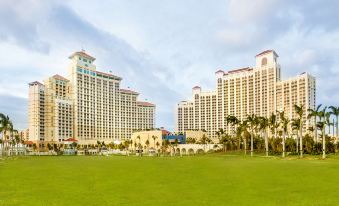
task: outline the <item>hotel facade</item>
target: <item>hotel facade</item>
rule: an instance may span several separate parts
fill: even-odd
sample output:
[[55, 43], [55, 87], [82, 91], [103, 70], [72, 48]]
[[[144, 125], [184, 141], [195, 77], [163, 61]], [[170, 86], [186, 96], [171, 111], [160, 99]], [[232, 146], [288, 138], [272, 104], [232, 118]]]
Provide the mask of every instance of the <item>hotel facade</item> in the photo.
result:
[[156, 106], [149, 102], [137, 101], [139, 93], [128, 89], [124, 89], [120, 88], [121, 78], [110, 73], [104, 73], [96, 70], [96, 66], [93, 63], [96, 59], [83, 51], [73, 53], [69, 58], [71, 61], [68, 70], [69, 76], [66, 78], [59, 75], [55, 75], [47, 79], [42, 83], [36, 81], [29, 84], [29, 139], [34, 142], [52, 142], [59, 143], [69, 138], [73, 138], [77, 139], [79, 144], [96, 144], [97, 141], [103, 141], [106, 143], [110, 143], [118, 139], [129, 139], [134, 130], [140, 130], [151, 129], [155, 127], [155, 114]]
[[227, 72], [220, 70], [215, 73], [216, 77], [216, 90], [210, 92], [202, 91], [198, 85], [193, 88], [191, 101], [183, 101], [176, 105], [176, 130], [179, 132], [184, 132], [188, 130], [206, 130], [210, 138], [216, 138], [216, 132], [222, 128], [228, 133], [232, 132], [231, 126], [227, 124], [226, 119], [228, 115], [232, 115], [241, 120], [245, 120], [248, 115], [253, 114], [261, 116], [268, 117], [273, 113], [275, 114], [279, 111], [285, 111], [285, 116], [291, 119], [297, 117], [294, 109], [294, 105], [304, 105], [304, 109], [303, 121], [307, 124], [304, 124], [304, 130], [312, 125], [313, 121], [307, 119], [308, 109], [314, 109], [316, 104], [316, 82], [314, 77], [306, 73], [303, 73], [295, 77], [285, 80], [281, 80], [281, 68], [277, 61], [278, 57], [277, 53], [272, 50], [267, 50], [255, 56], [256, 63], [254, 67], [249, 67], [232, 70]]

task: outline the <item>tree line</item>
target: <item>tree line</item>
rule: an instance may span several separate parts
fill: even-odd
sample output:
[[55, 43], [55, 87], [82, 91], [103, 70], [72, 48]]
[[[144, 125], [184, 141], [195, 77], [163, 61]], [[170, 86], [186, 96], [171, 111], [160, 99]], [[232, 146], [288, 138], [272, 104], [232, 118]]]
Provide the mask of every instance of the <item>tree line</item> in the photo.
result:
[[[259, 151], [264, 150], [267, 156], [271, 153], [275, 154], [280, 152], [284, 158], [287, 152], [299, 154], [303, 158], [304, 153], [313, 154], [318, 154], [322, 153], [322, 157], [326, 159], [326, 153], [334, 153], [339, 147], [337, 143], [338, 133], [338, 127], [339, 107], [331, 106], [329, 107], [318, 105], [316, 109], [308, 109], [307, 121], [313, 121], [313, 125], [308, 128], [305, 128], [306, 123], [303, 118], [306, 113], [305, 107], [302, 105], [294, 105], [294, 110], [296, 114], [296, 117], [291, 119], [286, 116], [284, 111], [278, 111], [272, 114], [268, 117], [259, 116], [254, 114], [249, 115], [243, 120], [238, 119], [236, 116], [230, 115], [226, 117], [226, 122], [232, 129], [231, 134], [226, 133], [223, 129], [221, 129], [215, 133], [219, 139], [219, 143], [223, 145], [224, 151], [228, 149], [235, 150], [243, 149], [246, 154], [248, 146], [252, 157], [255, 149]], [[334, 127], [336, 130], [336, 134], [331, 137], [324, 132], [327, 126], [329, 135], [331, 132], [331, 125], [334, 133]], [[305, 134], [302, 134], [304, 130], [309, 131]], [[332, 122], [330, 117], [334, 117]]]

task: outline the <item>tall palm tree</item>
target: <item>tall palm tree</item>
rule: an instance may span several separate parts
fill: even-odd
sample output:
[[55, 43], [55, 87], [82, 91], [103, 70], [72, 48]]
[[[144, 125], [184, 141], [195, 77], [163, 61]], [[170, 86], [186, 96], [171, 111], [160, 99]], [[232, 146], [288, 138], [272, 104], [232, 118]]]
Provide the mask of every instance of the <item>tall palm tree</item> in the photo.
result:
[[267, 130], [269, 127], [269, 120], [265, 117], [259, 117], [259, 130], [263, 132], [264, 134], [265, 142], [265, 146], [266, 156], [268, 156], [268, 134]]
[[135, 138], [138, 139], [139, 139], [139, 144], [137, 144], [138, 146], [138, 151], [139, 149], [138, 153], [142, 152], [140, 151], [141, 139], [140, 135], [139, 135]]
[[158, 149], [160, 145], [160, 144], [157, 140], [156, 145], [157, 153], [157, 157], [159, 154]]
[[12, 137], [13, 125], [9, 117], [1, 113], [0, 114], [0, 130], [2, 133], [2, 152], [5, 153], [6, 147], [8, 150], [9, 138], [8, 134], [10, 134]]
[[308, 109], [308, 114], [307, 119], [312, 119], [313, 117], [314, 124], [313, 122], [314, 126], [314, 141], [318, 142], [317, 131], [317, 118], [319, 115], [320, 109], [322, 105], [323, 104], [319, 104], [315, 110], [311, 109]]
[[299, 116], [300, 124], [299, 132], [300, 136], [300, 156], [302, 159], [303, 155], [303, 141], [302, 143], [303, 138], [302, 134], [303, 126], [303, 122], [304, 106], [302, 105], [294, 105], [294, 109], [297, 115]]
[[153, 142], [154, 150], [155, 148], [155, 140], [159, 137], [152, 135]]
[[317, 128], [321, 131], [322, 137], [322, 149], [323, 153], [322, 158], [325, 159], [326, 157], [326, 143], [325, 132], [326, 122], [324, 121], [319, 121], [317, 124]]
[[285, 157], [286, 145], [286, 133], [288, 133], [288, 129], [289, 119], [285, 117], [284, 111], [280, 111], [282, 112], [279, 112], [280, 121], [280, 125], [283, 133], [283, 139], [282, 137], [283, 143], [283, 150], [282, 157]]
[[226, 122], [228, 126], [229, 123], [231, 125], [233, 129], [233, 133], [235, 133], [235, 129], [236, 127], [240, 122], [240, 121], [236, 116], [230, 115], [226, 118]]
[[276, 130], [278, 125], [277, 122], [277, 118], [275, 114], [273, 113], [272, 113], [269, 118], [268, 120], [269, 124], [269, 128], [271, 129], [271, 134], [275, 136], [273, 137], [276, 138]]
[[291, 127], [293, 131], [297, 131], [296, 134], [297, 135], [296, 142], [296, 151], [298, 154], [299, 148], [298, 149], [299, 141], [299, 131], [301, 127], [300, 120], [300, 118], [295, 118], [297, 119], [292, 119], [291, 122]]
[[337, 138], [339, 138], [339, 122], [338, 124], [339, 116], [339, 107], [331, 106], [329, 107], [330, 111], [331, 109], [330, 114], [335, 116], [336, 118], [336, 127], [335, 125], [336, 129], [335, 144], [337, 143]]
[[251, 137], [251, 156], [253, 156], [253, 143], [254, 131], [258, 123], [258, 119], [256, 115], [252, 114], [253, 115], [248, 115], [246, 121], [250, 128], [251, 132], [250, 131]]
[[226, 151], [226, 141], [225, 136], [226, 138], [224, 130], [221, 128], [216, 132], [217, 137], [218, 137], [220, 145], [221, 144], [223, 144], [223, 149], [225, 153]]
[[149, 153], [149, 147], [150, 143], [148, 139], [147, 139], [145, 143], [145, 144], [147, 148], [147, 153]]

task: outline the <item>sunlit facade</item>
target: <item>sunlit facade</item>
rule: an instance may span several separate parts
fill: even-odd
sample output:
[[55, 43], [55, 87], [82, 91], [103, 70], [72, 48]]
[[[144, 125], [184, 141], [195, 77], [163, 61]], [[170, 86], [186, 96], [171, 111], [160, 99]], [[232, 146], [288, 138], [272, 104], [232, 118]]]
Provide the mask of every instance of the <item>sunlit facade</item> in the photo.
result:
[[281, 68], [277, 61], [278, 56], [274, 50], [267, 50], [255, 56], [256, 62], [255, 67], [249, 67], [232, 70], [227, 72], [220, 70], [216, 72], [216, 90], [211, 92], [202, 91], [199, 86], [194, 87], [192, 93], [192, 100], [188, 101], [183, 101], [178, 104], [176, 110], [176, 131], [181, 132], [193, 129], [206, 130], [210, 138], [216, 138], [216, 132], [222, 127], [227, 133], [232, 131], [231, 125], [227, 125], [226, 119], [228, 115], [235, 115], [238, 119], [243, 120], [250, 114], [255, 114], [261, 116], [268, 117], [277, 111], [285, 111], [286, 116], [290, 118], [296, 118], [293, 105], [304, 105], [305, 111], [303, 119], [305, 123], [304, 130], [310, 126], [311, 121], [307, 121], [307, 110], [315, 107], [316, 91], [315, 78], [307, 73], [303, 73], [293, 78], [286, 80], [281, 80]]
[[69, 68], [69, 76], [66, 78], [59, 75], [55, 75], [44, 81], [44, 84], [37, 82], [33, 82], [29, 84], [29, 122], [30, 140], [50, 142], [62, 142], [68, 138], [74, 138], [78, 140], [80, 144], [94, 144], [98, 141], [104, 141], [109, 143], [116, 139], [127, 139], [131, 137], [133, 130], [146, 129], [150, 129], [155, 127], [155, 105], [148, 102], [141, 102], [137, 101], [139, 93], [128, 89], [120, 89], [121, 78], [110, 73], [105, 73], [97, 71], [94, 64], [95, 58], [82, 51], [76, 52], [69, 57], [71, 61]]

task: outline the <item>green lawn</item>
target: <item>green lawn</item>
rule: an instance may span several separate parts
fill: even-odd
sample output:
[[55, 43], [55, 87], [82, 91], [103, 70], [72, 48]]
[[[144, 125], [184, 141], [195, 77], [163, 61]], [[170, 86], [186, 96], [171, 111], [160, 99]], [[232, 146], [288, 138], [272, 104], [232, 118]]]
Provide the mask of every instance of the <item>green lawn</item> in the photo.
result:
[[204, 156], [182, 157], [134, 157], [112, 156], [108, 157], [100, 156], [67, 156], [45, 157], [28, 157], [0, 160], [0, 205], [44, 205], [48, 206], [71, 205], [175, 205], [193, 205], [197, 206], [204, 205], [339, 205], [339, 158], [332, 158], [325, 160], [309, 159], [290, 159], [215, 155], [206, 155]]

